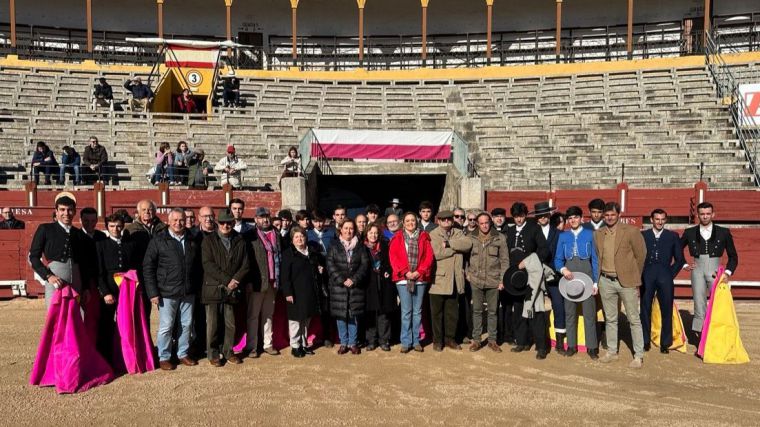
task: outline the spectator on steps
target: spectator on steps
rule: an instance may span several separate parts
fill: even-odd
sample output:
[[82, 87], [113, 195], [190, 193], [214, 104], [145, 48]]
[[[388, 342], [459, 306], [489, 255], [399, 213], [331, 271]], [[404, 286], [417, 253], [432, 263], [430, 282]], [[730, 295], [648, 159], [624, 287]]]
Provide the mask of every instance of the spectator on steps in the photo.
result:
[[179, 141], [176, 151], [174, 154], [174, 176], [177, 183], [186, 184], [188, 180], [188, 162], [193, 153], [191, 149], [188, 146], [187, 142], [183, 141]]
[[53, 151], [49, 148], [45, 142], [39, 141], [36, 146], [36, 148], [31, 161], [33, 179], [35, 184], [39, 184], [39, 174], [43, 173], [45, 177], [45, 185], [51, 185], [51, 176], [57, 164]]
[[287, 177], [294, 177], [303, 176], [301, 172], [301, 157], [298, 152], [296, 146], [291, 146], [288, 151], [287, 155], [280, 163], [284, 168], [280, 179]]
[[25, 229], [25, 222], [14, 217], [13, 211], [10, 207], [6, 207], [2, 209], [2, 217], [4, 218], [0, 223], [0, 229], [4, 230], [19, 229]]
[[59, 168], [59, 175], [57, 183], [62, 186], [65, 182], [65, 174], [68, 170], [70, 174], [74, 173], [74, 184], [77, 185], [81, 184], [80, 171], [81, 157], [77, 151], [72, 147], [68, 146], [64, 146], [62, 150], [63, 151]]
[[208, 188], [208, 175], [213, 170], [209, 162], [205, 158], [205, 151], [202, 149], [196, 149], [188, 158], [187, 162], [188, 166], [188, 178], [187, 185], [192, 188]]
[[90, 182], [90, 178], [94, 175], [97, 176], [97, 181], [102, 181], [102, 177], [104, 174], [104, 169], [108, 160], [108, 155], [105, 147], [99, 145], [98, 137], [92, 136], [88, 139], [90, 145], [85, 148], [84, 154], [81, 159], [82, 169], [82, 177], [85, 182]]
[[190, 90], [188, 89], [184, 89], [181, 94], [181, 95], [176, 98], [177, 110], [179, 112], [189, 114], [198, 112], [197, 106]]
[[94, 111], [98, 106], [104, 107], [108, 107], [112, 111], [114, 110], [113, 99], [113, 94], [112, 87], [107, 82], [104, 77], [100, 77], [97, 84], [94, 85], [93, 98], [93, 102], [92, 107]]
[[159, 150], [156, 154], [155, 159], [155, 168], [151, 181], [152, 185], [158, 182], [168, 182], [172, 185], [174, 185], [174, 156], [170, 147], [169, 143], [165, 142], [160, 145]]
[[136, 77], [132, 80], [127, 80], [124, 84], [124, 88], [131, 93], [132, 97], [129, 102], [130, 109], [134, 111], [149, 111], [149, 107], [154, 98], [154, 94], [150, 87], [142, 84], [142, 81], [140, 77]]
[[248, 168], [245, 162], [238, 158], [234, 146], [230, 145], [227, 148], [227, 155], [218, 161], [214, 168], [215, 172], [221, 172], [221, 178], [220, 180], [222, 185], [229, 183], [234, 188], [240, 188], [242, 185], [242, 177], [240, 172]]
[[240, 83], [239, 79], [235, 75], [234, 70], [230, 69], [227, 75], [223, 79], [223, 102], [225, 107], [236, 107], [240, 105]]

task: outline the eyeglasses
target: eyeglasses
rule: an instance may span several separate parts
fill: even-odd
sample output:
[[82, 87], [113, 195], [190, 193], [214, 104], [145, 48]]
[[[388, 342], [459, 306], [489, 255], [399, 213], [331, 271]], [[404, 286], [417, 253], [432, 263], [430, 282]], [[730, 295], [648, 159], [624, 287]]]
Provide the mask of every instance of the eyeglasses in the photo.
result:
[[210, 215], [202, 215], [199, 217], [204, 218], [209, 218], [213, 219], [215, 216], [212, 214], [208, 214]]
[[475, 217], [471, 218], [467, 218], [468, 221], [476, 221], [477, 218], [473, 218]]
[[465, 218], [465, 216], [463, 215], [453, 215], [454, 218], [461, 219]]

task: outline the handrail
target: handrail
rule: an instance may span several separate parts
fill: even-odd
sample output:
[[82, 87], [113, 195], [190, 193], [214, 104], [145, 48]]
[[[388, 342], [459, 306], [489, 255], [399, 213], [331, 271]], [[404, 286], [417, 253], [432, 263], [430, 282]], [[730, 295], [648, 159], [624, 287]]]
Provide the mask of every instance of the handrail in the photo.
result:
[[312, 141], [312, 145], [316, 145], [318, 151], [317, 160], [317, 164], [319, 168], [321, 173], [325, 175], [333, 175], [333, 172], [329, 164], [329, 162], [318, 139], [314, 136]]
[[750, 170], [753, 175], [755, 185], [760, 187], [760, 174], [757, 163], [757, 150], [760, 143], [760, 128], [751, 115], [747, 114], [749, 110], [747, 105], [739, 90], [739, 85], [733, 73], [721, 55], [721, 51], [712, 34], [707, 34], [705, 38], [706, 43], [705, 52], [707, 66], [711, 76], [716, 85], [717, 94], [724, 103], [728, 103], [728, 108], [733, 125], [741, 146], [749, 163]]

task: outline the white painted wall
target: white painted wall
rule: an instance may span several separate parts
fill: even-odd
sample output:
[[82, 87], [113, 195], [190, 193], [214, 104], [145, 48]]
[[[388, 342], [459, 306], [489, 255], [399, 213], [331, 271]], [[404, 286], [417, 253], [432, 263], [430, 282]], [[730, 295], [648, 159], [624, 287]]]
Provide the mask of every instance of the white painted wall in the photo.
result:
[[[223, 0], [164, 0], [164, 30], [166, 34], [225, 35], [225, 10]], [[301, 0], [298, 11], [299, 35], [333, 35], [352, 36], [357, 34], [358, 20], [355, 0]], [[94, 28], [100, 30], [155, 32], [157, 24], [155, 0], [131, 0], [127, 1], [93, 0]], [[232, 8], [233, 33], [243, 30], [282, 35], [290, 34], [290, 6], [288, 0], [234, 0]], [[365, 15], [366, 35], [378, 35], [419, 34], [421, 14], [418, 0], [368, 0]], [[431, 0], [428, 13], [429, 34], [485, 32], [485, 0]], [[516, 0], [495, 0], [494, 13], [494, 31], [554, 29], [555, 0], [539, 0], [527, 2]], [[85, 28], [85, 0], [17, 0], [17, 23], [76, 28]], [[563, 5], [563, 27], [618, 25], [626, 23], [627, 0], [564, 0]], [[703, 15], [703, 0], [635, 0], [635, 22], [681, 21], [685, 17], [698, 17]], [[714, 14], [733, 14], [760, 11], [760, 4], [755, 0], [715, 0]], [[0, 5], [0, 21], [8, 22], [8, 0], [1, 0]]]

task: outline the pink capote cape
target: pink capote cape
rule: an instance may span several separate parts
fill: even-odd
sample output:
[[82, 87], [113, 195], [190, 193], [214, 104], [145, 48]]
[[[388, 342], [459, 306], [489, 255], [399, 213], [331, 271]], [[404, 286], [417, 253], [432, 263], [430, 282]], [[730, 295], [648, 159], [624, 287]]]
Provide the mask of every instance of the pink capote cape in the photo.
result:
[[113, 367], [123, 372], [125, 370], [130, 374], [143, 373], [156, 369], [156, 363], [153, 348], [153, 343], [150, 334], [149, 326], [142, 299], [142, 295], [138, 290], [139, 283], [136, 270], [130, 270], [123, 274], [115, 274], [114, 278], [119, 287], [119, 295], [116, 313], [116, 329], [114, 336]]
[[107, 383], [114, 378], [113, 370], [98, 352], [93, 342], [88, 335], [80, 313], [79, 294], [67, 284], [54, 293], [46, 318], [33, 368], [30, 377], [30, 385], [55, 386], [57, 393], [77, 393]]

